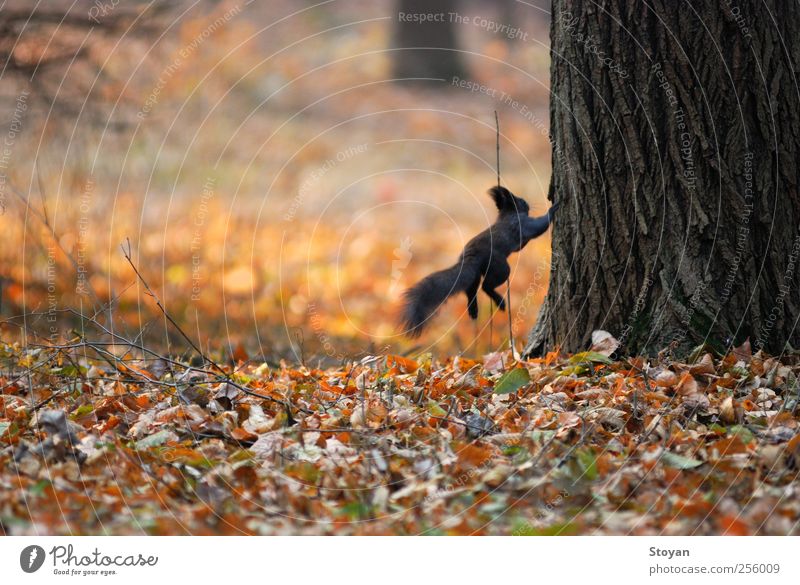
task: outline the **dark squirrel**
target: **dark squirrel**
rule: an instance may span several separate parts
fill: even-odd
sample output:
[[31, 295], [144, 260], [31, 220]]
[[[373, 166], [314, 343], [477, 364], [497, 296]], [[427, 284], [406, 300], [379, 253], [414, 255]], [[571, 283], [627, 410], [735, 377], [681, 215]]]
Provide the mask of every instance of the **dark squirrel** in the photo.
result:
[[474, 320], [478, 315], [477, 294], [479, 286], [501, 310], [505, 310], [505, 300], [495, 289], [509, 279], [510, 269], [507, 259], [511, 253], [519, 251], [531, 240], [542, 234], [547, 230], [558, 203], [553, 204], [546, 215], [535, 218], [528, 217], [529, 204], [503, 187], [497, 186], [489, 190], [499, 212], [497, 220], [488, 228], [473, 238], [467, 243], [456, 264], [449, 268], [430, 274], [404, 293], [404, 303], [401, 315], [401, 321], [405, 334], [411, 337], [418, 337], [444, 302], [450, 297], [462, 291], [466, 292], [469, 317]]

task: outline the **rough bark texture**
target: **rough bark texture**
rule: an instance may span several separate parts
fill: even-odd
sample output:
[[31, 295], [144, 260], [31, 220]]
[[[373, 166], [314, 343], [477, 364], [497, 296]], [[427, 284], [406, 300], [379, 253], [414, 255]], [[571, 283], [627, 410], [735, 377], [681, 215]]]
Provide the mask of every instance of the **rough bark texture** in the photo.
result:
[[800, 201], [798, 185], [800, 154], [800, 4], [777, 0], [751, 2], [720, 0], [699, 3], [658, 0], [554, 1], [551, 28], [551, 130], [553, 145], [552, 193], [562, 202], [553, 226], [553, 263], [550, 288], [525, 352], [533, 356], [558, 345], [567, 352], [586, 348], [593, 329], [606, 329], [622, 340], [625, 353], [654, 353], [670, 346], [677, 356], [704, 342], [718, 349], [746, 340], [775, 354], [784, 350], [786, 342], [798, 347], [800, 244]]
[[[458, 4], [456, 0], [398, 0], [394, 40], [394, 46], [399, 49], [394, 54], [394, 74], [396, 78], [403, 79], [415, 78], [419, 81], [450, 80], [454, 77], [465, 77], [465, 67], [458, 46], [455, 24], [450, 18], [450, 14], [456, 13]], [[426, 20], [420, 21], [409, 18], [409, 14], [417, 17], [431, 15], [441, 15], [438, 20]]]

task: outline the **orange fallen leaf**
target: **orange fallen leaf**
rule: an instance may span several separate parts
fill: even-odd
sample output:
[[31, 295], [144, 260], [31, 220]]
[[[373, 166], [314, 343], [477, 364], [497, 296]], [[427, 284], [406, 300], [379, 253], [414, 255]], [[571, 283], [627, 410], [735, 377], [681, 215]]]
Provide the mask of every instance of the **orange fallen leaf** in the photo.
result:
[[735, 516], [729, 515], [724, 515], [719, 518], [719, 524], [722, 530], [722, 535], [745, 536], [750, 535], [751, 531], [745, 522]]
[[258, 439], [258, 435], [248, 431], [241, 427], [237, 427], [231, 431], [231, 437], [239, 441], [254, 441]]
[[491, 458], [494, 452], [491, 448], [480, 446], [476, 444], [467, 444], [457, 450], [456, 455], [461, 465], [465, 467], [481, 467], [485, 462]]

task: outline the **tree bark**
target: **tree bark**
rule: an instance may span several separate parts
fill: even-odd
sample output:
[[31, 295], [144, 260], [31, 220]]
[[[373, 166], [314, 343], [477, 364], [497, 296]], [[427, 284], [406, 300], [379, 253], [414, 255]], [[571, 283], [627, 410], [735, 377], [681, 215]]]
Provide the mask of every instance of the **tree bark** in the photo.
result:
[[[458, 4], [457, 0], [397, 0], [397, 18], [394, 34], [394, 45], [398, 50], [394, 54], [394, 77], [404, 80], [414, 79], [421, 83], [429, 82], [435, 83], [439, 80], [451, 81], [453, 77], [465, 78], [466, 71], [457, 41], [456, 24], [451, 15], [456, 13]], [[420, 18], [424, 16], [436, 16], [435, 20]]]
[[562, 202], [553, 226], [553, 262], [550, 287], [525, 351], [532, 356], [557, 347], [569, 352], [587, 348], [593, 329], [606, 329], [622, 341], [622, 352], [649, 355], [667, 348], [680, 357], [702, 343], [721, 351], [746, 339], [774, 354], [798, 343], [800, 244], [800, 203], [797, 166], [800, 158], [800, 8], [797, 2], [724, 0], [676, 5], [669, 0], [628, 0], [584, 1], [554, 0], [551, 27], [551, 130], [553, 161], [551, 192]]

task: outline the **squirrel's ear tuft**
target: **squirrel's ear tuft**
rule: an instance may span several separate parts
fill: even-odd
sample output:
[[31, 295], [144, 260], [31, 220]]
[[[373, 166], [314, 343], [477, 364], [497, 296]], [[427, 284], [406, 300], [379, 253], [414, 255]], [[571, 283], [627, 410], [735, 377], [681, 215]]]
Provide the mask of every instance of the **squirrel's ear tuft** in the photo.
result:
[[506, 188], [499, 186], [493, 186], [488, 193], [493, 199], [499, 211], [507, 210], [509, 206], [513, 206], [512, 195]]

